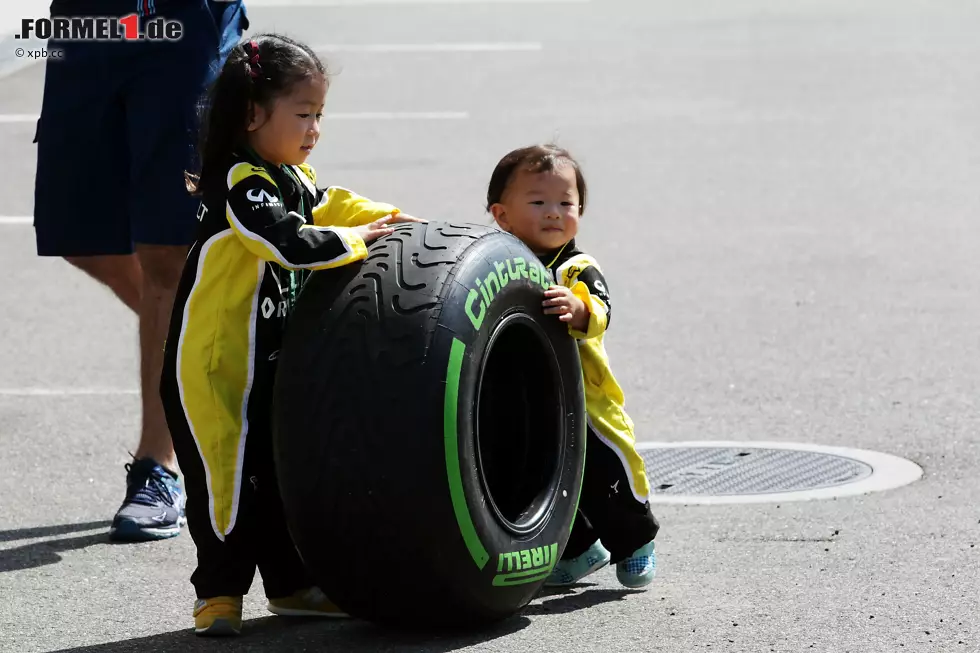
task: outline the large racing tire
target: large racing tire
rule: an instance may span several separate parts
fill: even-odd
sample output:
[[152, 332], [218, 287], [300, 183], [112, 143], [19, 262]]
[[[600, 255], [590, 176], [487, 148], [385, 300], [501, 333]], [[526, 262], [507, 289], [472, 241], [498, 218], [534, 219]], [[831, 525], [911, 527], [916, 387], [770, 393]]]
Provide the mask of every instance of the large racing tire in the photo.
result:
[[425, 627], [481, 625], [514, 615], [534, 597], [563, 551], [577, 511], [586, 445], [584, 394], [577, 344], [556, 316], [542, 314], [543, 289], [552, 283], [549, 272], [517, 238], [482, 225], [400, 223], [394, 233], [371, 244], [365, 262], [313, 273], [298, 298], [280, 353], [273, 412], [275, 457], [289, 531], [314, 580], [346, 613], [380, 623]]

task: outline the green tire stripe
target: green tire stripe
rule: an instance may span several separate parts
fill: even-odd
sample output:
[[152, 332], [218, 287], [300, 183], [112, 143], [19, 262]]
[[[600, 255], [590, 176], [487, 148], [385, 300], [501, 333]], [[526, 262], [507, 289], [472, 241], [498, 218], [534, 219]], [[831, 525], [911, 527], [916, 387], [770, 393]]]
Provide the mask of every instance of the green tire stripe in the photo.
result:
[[454, 337], [449, 358], [444, 405], [444, 434], [446, 465], [452, 502], [457, 522], [467, 548], [478, 568], [483, 569], [489, 560], [490, 556], [480, 540], [469, 512], [463, 488], [458, 450], [457, 415], [459, 381], [465, 345]]

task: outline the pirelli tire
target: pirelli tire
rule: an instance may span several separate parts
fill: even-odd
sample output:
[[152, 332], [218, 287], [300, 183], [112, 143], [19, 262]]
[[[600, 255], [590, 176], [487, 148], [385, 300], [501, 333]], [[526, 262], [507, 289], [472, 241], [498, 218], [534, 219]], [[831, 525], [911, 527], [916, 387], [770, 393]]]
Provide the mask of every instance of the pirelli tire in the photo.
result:
[[534, 597], [565, 547], [577, 508], [585, 456], [585, 408], [577, 345], [557, 318], [542, 314], [542, 290], [551, 283], [550, 274], [520, 240], [480, 225], [435, 223], [398, 225], [394, 233], [372, 244], [365, 262], [311, 274], [297, 302], [281, 348], [274, 401], [274, 451], [289, 531], [315, 582], [348, 614], [380, 623], [415, 627], [481, 625], [514, 615]]

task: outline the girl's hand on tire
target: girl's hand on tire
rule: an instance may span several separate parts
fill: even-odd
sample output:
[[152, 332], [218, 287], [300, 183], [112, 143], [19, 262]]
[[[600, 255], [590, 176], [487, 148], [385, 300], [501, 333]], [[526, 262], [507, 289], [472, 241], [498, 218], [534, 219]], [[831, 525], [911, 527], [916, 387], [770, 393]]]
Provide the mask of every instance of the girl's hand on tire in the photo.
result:
[[391, 221], [393, 216], [389, 215], [379, 219], [371, 223], [353, 228], [356, 233], [364, 240], [365, 244], [369, 243], [380, 237], [388, 235], [394, 232], [394, 228], [385, 226]]
[[590, 313], [584, 302], [573, 293], [569, 288], [558, 285], [553, 285], [544, 293], [545, 299], [542, 303], [545, 314], [553, 314], [558, 315], [560, 321], [568, 323], [575, 330], [584, 331], [588, 328]]

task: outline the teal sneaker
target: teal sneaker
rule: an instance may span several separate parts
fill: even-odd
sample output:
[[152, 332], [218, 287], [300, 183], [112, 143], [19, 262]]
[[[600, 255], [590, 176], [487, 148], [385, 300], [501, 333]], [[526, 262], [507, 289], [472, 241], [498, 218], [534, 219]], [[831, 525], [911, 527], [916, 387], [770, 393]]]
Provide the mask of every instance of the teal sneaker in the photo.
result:
[[629, 557], [622, 561], [617, 563], [617, 578], [623, 586], [633, 589], [644, 587], [652, 582], [656, 574], [656, 562], [655, 543], [652, 541], [638, 549]]
[[571, 585], [608, 564], [611, 558], [610, 554], [598, 540], [587, 551], [575, 558], [568, 560], [559, 560], [544, 585], [553, 587]]

